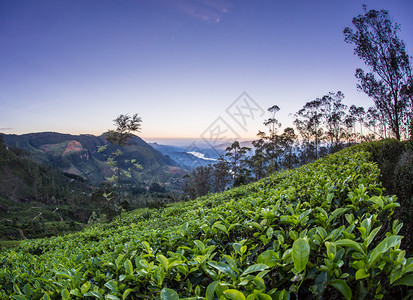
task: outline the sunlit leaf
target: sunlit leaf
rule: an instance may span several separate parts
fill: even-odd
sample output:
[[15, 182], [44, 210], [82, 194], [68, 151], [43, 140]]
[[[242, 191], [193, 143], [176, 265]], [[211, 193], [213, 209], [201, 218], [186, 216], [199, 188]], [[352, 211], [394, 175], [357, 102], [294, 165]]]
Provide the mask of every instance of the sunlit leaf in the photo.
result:
[[389, 249], [398, 245], [400, 245], [401, 239], [404, 237], [397, 235], [393, 235], [387, 237], [376, 246], [369, 256], [369, 262], [372, 264], [378, 259], [380, 255], [388, 251]]
[[243, 293], [237, 290], [233, 289], [228, 289], [223, 292], [227, 298], [234, 300], [244, 300], [246, 299]]
[[256, 272], [259, 272], [264, 270], [270, 267], [265, 264], [259, 263], [260, 264], [255, 264], [248, 267], [242, 274], [242, 276]]
[[293, 243], [292, 252], [292, 256], [294, 264], [294, 267], [297, 272], [299, 272], [303, 271], [306, 267], [307, 263], [309, 259], [310, 249], [309, 244], [307, 239], [299, 238]]
[[178, 300], [179, 298], [178, 294], [175, 290], [167, 288], [163, 288], [161, 291], [160, 295], [160, 299], [163, 300]]

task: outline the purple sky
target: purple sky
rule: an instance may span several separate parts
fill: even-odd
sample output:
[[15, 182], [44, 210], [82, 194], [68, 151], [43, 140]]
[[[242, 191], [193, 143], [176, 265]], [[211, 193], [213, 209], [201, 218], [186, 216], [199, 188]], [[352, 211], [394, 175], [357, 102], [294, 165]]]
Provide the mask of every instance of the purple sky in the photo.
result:
[[247, 120], [247, 127], [241, 124], [226, 111], [244, 91], [264, 110], [276, 103], [282, 110], [277, 114], [284, 127], [292, 125], [290, 113], [294, 113], [308, 101], [322, 96], [330, 91], [342, 91], [345, 95], [344, 103], [368, 107], [373, 105], [372, 101], [356, 89], [355, 69], [364, 65], [353, 53], [353, 47], [344, 42], [342, 30], [350, 25], [353, 17], [362, 13], [362, 3], [367, 4], [368, 9], [388, 9], [394, 21], [401, 25], [400, 35], [405, 42], [409, 53], [413, 54], [413, 0], [332, 1], [328, 0], [297, 1], [161, 0], [25, 0], [0, 0], [0, 132], [17, 134], [44, 131], [100, 134], [113, 127], [112, 121], [118, 114], [139, 113], [143, 120], [141, 137], [200, 137], [219, 119], [238, 136], [244, 138], [254, 137], [259, 129], [264, 130], [262, 123], [268, 115], [261, 115], [259, 110]]

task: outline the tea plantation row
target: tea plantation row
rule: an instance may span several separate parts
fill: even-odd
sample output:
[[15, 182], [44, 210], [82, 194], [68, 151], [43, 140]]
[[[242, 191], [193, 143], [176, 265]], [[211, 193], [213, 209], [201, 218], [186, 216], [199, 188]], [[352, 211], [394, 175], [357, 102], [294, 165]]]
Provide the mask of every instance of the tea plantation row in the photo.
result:
[[294, 170], [283, 171], [256, 183], [230, 190], [220, 194], [214, 194], [189, 202], [176, 204], [161, 210], [145, 210], [125, 216], [113, 223], [98, 225], [81, 232], [60, 237], [22, 242], [19, 247], [0, 253], [0, 298], [25, 299], [229, 299], [380, 299], [390, 297], [412, 297], [409, 287], [413, 285], [413, 258], [407, 258], [400, 246], [402, 237], [398, 234], [402, 225], [392, 217], [399, 204], [394, 197], [383, 195], [383, 189], [379, 181], [379, 168], [370, 159], [370, 154], [359, 147], [345, 150]]

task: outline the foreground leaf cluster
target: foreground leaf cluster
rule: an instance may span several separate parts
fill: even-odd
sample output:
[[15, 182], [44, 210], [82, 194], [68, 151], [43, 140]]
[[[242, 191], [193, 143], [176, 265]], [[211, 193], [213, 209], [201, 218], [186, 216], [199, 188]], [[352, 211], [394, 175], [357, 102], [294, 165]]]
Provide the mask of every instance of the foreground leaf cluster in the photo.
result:
[[177, 299], [181, 298], [202, 299], [284, 299], [297, 297], [359, 299], [382, 299], [398, 286], [413, 286], [413, 258], [405, 258], [405, 252], [399, 248], [402, 236], [397, 235], [402, 225], [391, 217], [399, 205], [394, 197], [383, 195], [377, 165], [369, 160], [370, 154], [359, 147], [345, 150], [294, 170], [280, 172], [256, 183], [208, 196], [189, 202], [176, 204], [161, 210], [143, 210], [127, 216], [116, 222], [98, 225], [81, 232], [61, 237], [23, 242], [19, 247], [0, 254], [0, 298], [27, 299]]

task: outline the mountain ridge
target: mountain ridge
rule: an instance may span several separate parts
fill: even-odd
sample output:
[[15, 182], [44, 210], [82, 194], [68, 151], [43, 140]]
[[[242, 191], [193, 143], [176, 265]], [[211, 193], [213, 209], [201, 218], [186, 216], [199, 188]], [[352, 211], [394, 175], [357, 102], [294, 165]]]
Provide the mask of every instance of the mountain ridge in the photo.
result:
[[[105, 134], [98, 136], [87, 134], [76, 135], [53, 132], [41, 132], [18, 135], [14, 134], [3, 134], [3, 138], [6, 144], [12, 148], [19, 148], [28, 151], [36, 161], [53, 166], [65, 172], [76, 175], [89, 180], [92, 184], [97, 185], [105, 181], [105, 178], [111, 174], [110, 166], [106, 164], [107, 157], [110, 155], [110, 150], [99, 152], [99, 148], [108, 144], [105, 138]], [[142, 165], [143, 169], [141, 172], [134, 174], [137, 180], [141, 181], [155, 175], [166, 181], [169, 174], [170, 167], [177, 167], [177, 163], [172, 159], [164, 155], [159, 151], [155, 149], [138, 136], [133, 136], [122, 150], [124, 160], [134, 159]]]

